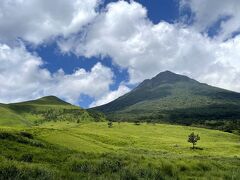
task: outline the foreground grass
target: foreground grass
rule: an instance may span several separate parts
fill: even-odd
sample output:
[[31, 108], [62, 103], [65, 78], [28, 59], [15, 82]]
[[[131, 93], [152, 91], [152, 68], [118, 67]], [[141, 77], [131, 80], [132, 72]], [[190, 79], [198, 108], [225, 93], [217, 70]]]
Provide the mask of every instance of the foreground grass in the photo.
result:
[[[0, 135], [0, 162], [0, 179], [7, 179], [11, 178], [22, 179], [108, 179], [238, 179], [240, 176], [240, 137], [235, 135], [218, 131], [190, 127], [165, 125], [142, 124], [138, 126], [130, 123], [114, 123], [112, 128], [108, 128], [106, 123], [73, 123], [60, 122], [56, 123], [46, 123], [38, 127], [26, 129], [22, 129], [2, 128]], [[198, 144], [199, 149], [194, 150], [190, 149], [191, 145], [187, 141], [187, 136], [193, 131], [201, 135], [201, 140]], [[26, 131], [30, 133], [22, 133]]]

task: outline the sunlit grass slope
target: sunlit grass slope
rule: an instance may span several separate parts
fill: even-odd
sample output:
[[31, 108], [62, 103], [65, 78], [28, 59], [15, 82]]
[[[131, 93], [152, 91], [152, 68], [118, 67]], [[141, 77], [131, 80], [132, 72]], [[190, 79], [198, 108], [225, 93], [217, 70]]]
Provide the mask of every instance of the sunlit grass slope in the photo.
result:
[[74, 122], [87, 121], [100, 121], [105, 118], [98, 113], [89, 112], [76, 106], [70, 104], [56, 97], [52, 96], [48, 96], [39, 99], [25, 102], [8, 104], [0, 104], [0, 125], [5, 126], [17, 126], [28, 127], [33, 125], [40, 124], [47, 121], [70, 121]]
[[25, 120], [24, 119], [24, 118], [20, 116], [16, 113], [10, 109], [0, 104], [0, 125], [5, 126], [15, 126], [13, 127], [20, 126], [26, 126], [30, 124], [31, 124], [31, 123]]
[[[219, 131], [173, 125], [149, 124], [134, 125], [133, 123], [113, 123], [113, 128], [108, 128], [107, 123], [103, 122], [96, 123], [92, 122], [86, 123], [58, 122], [48, 122], [39, 126], [25, 129], [17, 128], [3, 128], [0, 131], [0, 158], [1, 162], [0, 167], [0, 177], [27, 177], [41, 179], [235, 179], [239, 179], [240, 175], [240, 137], [236, 135]], [[191, 145], [187, 141], [187, 136], [192, 132], [198, 133], [201, 139], [196, 146], [200, 148], [194, 150], [190, 149]]]
[[[198, 155], [224, 156], [229, 157], [240, 155], [240, 137], [229, 133], [201, 128], [160, 124], [146, 124], [136, 125], [132, 123], [114, 123], [113, 128], [108, 128], [107, 123], [85, 123], [77, 125], [61, 123], [49, 123], [45, 124], [46, 128], [50, 126], [53, 131], [40, 131], [38, 135], [51, 143], [55, 143], [64, 146], [68, 147], [74, 150], [86, 152], [115, 152], [119, 153], [132, 152], [144, 152], [144, 154], [152, 155], [156, 154], [167, 153], [178, 155], [189, 155], [193, 156]], [[199, 133], [201, 139], [197, 145], [204, 150], [189, 151], [190, 144], [187, 141], [187, 137], [192, 132]]]

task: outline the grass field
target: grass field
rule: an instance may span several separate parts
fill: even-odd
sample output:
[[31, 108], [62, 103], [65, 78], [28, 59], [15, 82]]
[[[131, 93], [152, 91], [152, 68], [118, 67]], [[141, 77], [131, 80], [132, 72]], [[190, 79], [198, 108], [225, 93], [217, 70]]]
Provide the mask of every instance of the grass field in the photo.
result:
[[[159, 124], [147, 124], [135, 125], [132, 123], [113, 123], [113, 128], [108, 128], [107, 123], [103, 122], [94, 123], [94, 122], [81, 123], [61, 122], [47, 122], [39, 126], [30, 128], [1, 128], [0, 135], [0, 147], [1, 151], [0, 156], [0, 178], [5, 179], [8, 177], [16, 177], [20, 179], [28, 178], [49, 179], [155, 179], [239, 179], [240, 175], [240, 137], [236, 135], [219, 131], [191, 127]], [[192, 132], [198, 133], [201, 138], [197, 145], [198, 149], [193, 150], [189, 148], [192, 146], [187, 141], [187, 136]]]

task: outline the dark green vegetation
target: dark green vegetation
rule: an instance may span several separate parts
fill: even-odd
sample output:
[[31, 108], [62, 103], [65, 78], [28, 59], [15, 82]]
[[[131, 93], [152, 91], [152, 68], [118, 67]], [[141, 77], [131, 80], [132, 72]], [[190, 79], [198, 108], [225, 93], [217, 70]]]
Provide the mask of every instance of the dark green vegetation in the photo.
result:
[[[157, 179], [214, 179], [239, 180], [240, 172], [239, 136], [223, 132], [198, 128], [167, 125], [155, 125], [142, 123], [139, 127], [132, 123], [113, 123], [112, 128], [108, 128], [106, 122], [88, 123], [48, 122], [33, 128], [24, 129], [20, 128], [0, 128], [0, 179], [97, 179]], [[192, 131], [198, 132], [201, 136], [202, 140], [198, 145], [199, 149], [190, 149], [187, 140], [187, 135]]]
[[228, 131], [228, 132], [239, 131], [240, 127], [240, 93], [230, 91], [210, 86], [184, 76], [172, 73], [172, 72], [167, 71], [159, 74], [155, 77], [144, 81], [135, 89], [123, 96], [105, 105], [94, 108], [106, 114], [109, 119], [116, 121], [132, 121], [139, 120], [144, 122], [149, 121], [173, 123], [174, 124], [195, 125]]
[[37, 125], [47, 121], [69, 121], [73, 122], [92, 121], [103, 121], [105, 117], [101, 113], [91, 110], [87, 111], [78, 107], [65, 102], [58, 98], [53, 96], [47, 96], [49, 97], [44, 97], [37, 100], [30, 101], [18, 103], [8, 104], [0, 104], [0, 125], [5, 126], [28, 126]]

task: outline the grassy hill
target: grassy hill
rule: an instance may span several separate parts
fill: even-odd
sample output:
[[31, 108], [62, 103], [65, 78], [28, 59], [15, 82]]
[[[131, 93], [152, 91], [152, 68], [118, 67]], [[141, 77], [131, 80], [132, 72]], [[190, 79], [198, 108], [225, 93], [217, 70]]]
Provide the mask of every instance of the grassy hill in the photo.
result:
[[4, 106], [5, 105], [0, 105], [0, 123], [1, 125], [14, 126], [24, 126], [30, 124], [28, 123], [32, 124], [31, 123], [23, 119], [23, 117], [22, 117], [10, 109]]
[[[105, 120], [102, 114], [89, 110], [87, 111], [67, 103], [53, 96], [49, 96], [36, 100], [19, 103], [9, 104], [0, 104], [0, 179], [47, 179], [117, 179], [121, 180], [150, 179], [169, 179], [173, 180], [196, 179], [225, 179], [238, 180], [240, 173], [240, 156], [239, 152], [240, 146], [240, 136], [220, 131], [193, 127], [173, 125], [149, 123], [141, 123], [137, 125], [133, 123], [121, 122], [114, 122], [112, 128], [109, 128], [107, 122], [94, 122]], [[191, 149], [191, 144], [187, 142], [187, 137], [192, 131], [200, 135], [201, 139], [197, 144], [197, 149]]]
[[136, 120], [175, 123], [187, 125], [191, 125], [195, 124], [229, 131], [240, 129], [240, 93], [230, 91], [210, 86], [184, 76], [173, 73], [169, 71], [166, 71], [159, 74], [154, 78], [143, 81], [140, 85], [130, 92], [119, 98], [105, 105], [93, 108], [106, 114], [108, 118], [117, 121], [134, 121]]
[[[124, 179], [188, 179], [227, 179], [235, 180], [239, 179], [240, 173], [239, 167], [240, 163], [239, 144], [240, 140], [239, 136], [215, 130], [172, 125], [148, 124], [135, 125], [130, 123], [114, 123], [112, 128], [109, 129], [106, 122], [73, 123], [67, 122], [47, 122], [36, 127], [28, 128], [0, 128], [0, 179]], [[194, 131], [199, 134], [201, 138], [197, 145], [198, 149], [190, 149], [191, 145], [187, 141], [187, 135]]]
[[[240, 136], [222, 131], [186, 126], [163, 124], [156, 124], [155, 121], [177, 123], [189, 122], [193, 123], [202, 122], [211, 124], [225, 122], [233, 122], [235, 127], [238, 128], [238, 116], [239, 94], [206, 85], [186, 77], [173, 74], [169, 72], [165, 72], [154, 79], [145, 81], [133, 91], [106, 106], [103, 111], [111, 117], [123, 120], [138, 120], [147, 121], [148, 123], [113, 122], [113, 126], [109, 128], [104, 116], [93, 110], [85, 110], [65, 102], [58, 98], [53, 96], [44, 97], [36, 100], [19, 103], [7, 104], [0, 104], [0, 179], [40, 179], [44, 180], [71, 179], [107, 179], [126, 180], [149, 179], [177, 180], [194, 179], [215, 179], [238, 180], [240, 176]], [[193, 132], [199, 134], [201, 139], [197, 144], [197, 148], [193, 150], [191, 144], [187, 142], [188, 135]]]
[[100, 121], [104, 120], [104, 116], [99, 113], [90, 111], [89, 112], [76, 106], [70, 104], [56, 97], [52, 96], [48, 96], [39, 99], [25, 102], [8, 104], [0, 104], [0, 125], [5, 126], [31, 126], [35, 125], [40, 124], [46, 121], [72, 121], [76, 122], [85, 121]]

